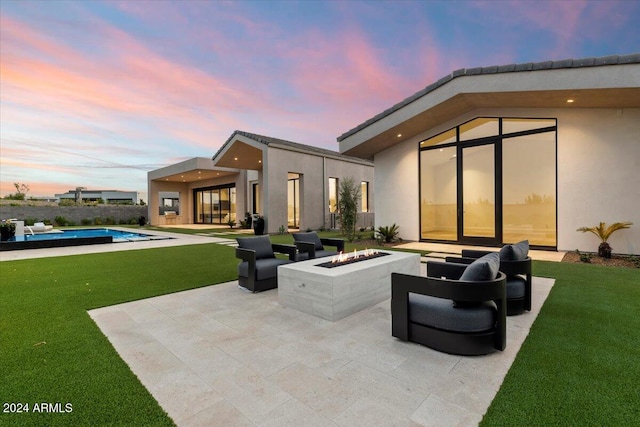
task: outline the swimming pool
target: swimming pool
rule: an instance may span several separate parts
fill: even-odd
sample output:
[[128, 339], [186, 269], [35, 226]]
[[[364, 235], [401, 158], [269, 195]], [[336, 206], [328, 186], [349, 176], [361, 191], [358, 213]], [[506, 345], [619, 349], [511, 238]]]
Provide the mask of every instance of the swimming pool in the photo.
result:
[[163, 240], [171, 237], [151, 235], [129, 231], [118, 230], [106, 228], [96, 228], [94, 229], [74, 229], [62, 231], [58, 230], [50, 232], [30, 234], [27, 228], [24, 236], [15, 236], [7, 241], [3, 241], [0, 246], [0, 250], [31, 249], [70, 246], [76, 246], [93, 244], [116, 243], [155, 240]]

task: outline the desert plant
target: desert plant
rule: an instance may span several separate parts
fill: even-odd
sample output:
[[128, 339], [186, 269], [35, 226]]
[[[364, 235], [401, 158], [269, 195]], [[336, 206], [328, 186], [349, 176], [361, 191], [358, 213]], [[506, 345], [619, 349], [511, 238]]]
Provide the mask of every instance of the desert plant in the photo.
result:
[[380, 226], [376, 232], [380, 239], [386, 243], [390, 243], [396, 240], [399, 233], [399, 227], [395, 223], [390, 226]]
[[235, 225], [236, 225], [236, 221], [232, 219], [231, 219], [227, 221], [227, 223], [232, 230]]
[[281, 235], [285, 234], [285, 230], [286, 230], [284, 225], [281, 225], [279, 228], [279, 234], [281, 234]]
[[340, 221], [342, 232], [349, 242], [353, 241], [355, 237], [357, 217], [357, 204], [360, 197], [360, 188], [350, 176], [340, 181], [340, 188], [338, 202], [338, 208], [340, 216]]
[[606, 240], [616, 231], [622, 229], [629, 228], [634, 223], [628, 222], [617, 222], [607, 226], [603, 221], [598, 226], [592, 227], [582, 227], [577, 229], [577, 231], [586, 232], [590, 232], [600, 238], [601, 242], [598, 248], [598, 256], [606, 258], [611, 258], [612, 249]]
[[591, 263], [591, 260], [593, 256], [591, 253], [587, 253], [581, 252], [577, 249], [576, 248], [576, 252], [579, 257], [580, 261], [584, 263]]

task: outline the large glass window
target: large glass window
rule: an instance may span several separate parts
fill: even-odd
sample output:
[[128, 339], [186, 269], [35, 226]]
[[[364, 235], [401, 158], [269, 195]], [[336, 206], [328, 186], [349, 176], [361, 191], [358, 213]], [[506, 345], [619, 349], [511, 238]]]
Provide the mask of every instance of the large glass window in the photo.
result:
[[361, 181], [361, 212], [369, 212], [369, 183], [365, 181]]
[[477, 139], [494, 136], [497, 136], [499, 132], [499, 120], [496, 118], [477, 118], [459, 126], [460, 141], [463, 141]]
[[420, 187], [421, 191], [421, 239], [445, 240], [457, 241], [457, 190], [456, 147], [447, 147], [433, 150], [425, 150], [420, 153], [421, 177]]
[[195, 223], [214, 224], [226, 224], [230, 221], [236, 221], [236, 190], [235, 186], [222, 186], [203, 189], [198, 189], [194, 190], [195, 216]]
[[254, 214], [259, 213], [260, 205], [260, 190], [259, 183], [254, 183], [252, 184], [252, 188], [253, 212]]
[[553, 247], [557, 245], [556, 219], [557, 215], [556, 184], [556, 119], [506, 118], [477, 118], [420, 143], [420, 237], [425, 240], [456, 241], [462, 243], [496, 244], [511, 243], [526, 239], [534, 246]]
[[288, 228], [299, 228], [300, 218], [300, 175], [295, 173], [288, 173]]
[[555, 132], [542, 133], [503, 139], [502, 149], [503, 157], [503, 239], [504, 243], [512, 243], [527, 239], [532, 245], [556, 246], [556, 190], [555, 165], [556, 161], [555, 140]]
[[339, 183], [338, 178], [329, 178], [329, 213], [333, 213], [337, 212], [338, 208], [338, 199], [339, 189], [338, 187]]
[[494, 144], [485, 144], [485, 145], [466, 147], [462, 150], [463, 207], [462, 211], [463, 235], [467, 237], [476, 237], [495, 238], [495, 163]]

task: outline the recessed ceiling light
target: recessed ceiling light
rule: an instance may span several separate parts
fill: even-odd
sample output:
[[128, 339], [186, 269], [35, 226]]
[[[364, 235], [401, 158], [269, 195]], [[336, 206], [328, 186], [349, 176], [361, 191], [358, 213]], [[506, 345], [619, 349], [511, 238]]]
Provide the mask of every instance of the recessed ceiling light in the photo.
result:
[[201, 174], [201, 171], [198, 171], [198, 174]]
[[397, 135], [398, 139], [400, 137], [402, 137], [402, 135], [403, 134], [399, 133]]
[[239, 159], [236, 157], [233, 159], [237, 161]]
[[567, 99], [566, 102], [569, 103], [573, 103], [574, 101], [574, 99]]
[[261, 160], [259, 160], [258, 163], [261, 163]]

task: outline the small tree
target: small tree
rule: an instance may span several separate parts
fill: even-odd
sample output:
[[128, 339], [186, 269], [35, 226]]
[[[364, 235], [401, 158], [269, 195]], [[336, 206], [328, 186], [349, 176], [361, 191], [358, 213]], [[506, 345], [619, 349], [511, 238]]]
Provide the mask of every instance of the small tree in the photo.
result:
[[30, 189], [28, 185], [21, 183], [14, 183], [14, 187], [16, 188], [16, 193], [7, 195], [5, 199], [16, 200], [26, 200], [26, 195]]
[[612, 248], [607, 242], [608, 239], [615, 231], [626, 228], [630, 228], [633, 223], [629, 222], [617, 222], [607, 226], [603, 221], [598, 226], [592, 227], [582, 227], [577, 229], [577, 231], [586, 232], [590, 232], [597, 236], [602, 240], [598, 248], [598, 256], [606, 258], [611, 258]]
[[356, 235], [357, 211], [357, 207], [360, 196], [360, 189], [351, 176], [340, 180], [340, 185], [338, 203], [338, 208], [340, 217], [340, 221], [342, 233], [350, 242], [354, 240]]

